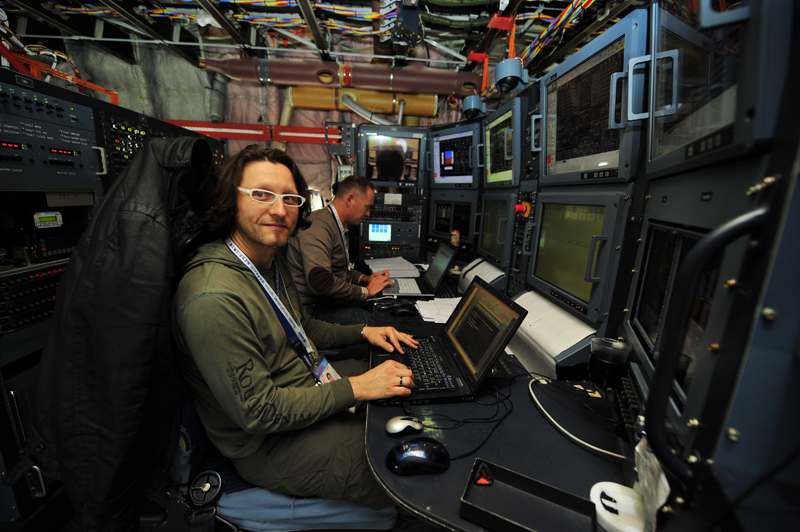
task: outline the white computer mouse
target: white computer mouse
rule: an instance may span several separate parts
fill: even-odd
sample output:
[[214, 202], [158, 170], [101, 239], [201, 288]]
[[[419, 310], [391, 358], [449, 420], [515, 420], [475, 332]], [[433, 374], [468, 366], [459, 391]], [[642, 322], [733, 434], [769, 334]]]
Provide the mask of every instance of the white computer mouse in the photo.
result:
[[391, 436], [397, 437], [415, 434], [419, 433], [423, 430], [423, 426], [419, 419], [411, 416], [397, 416], [390, 419], [387, 423], [385, 429], [387, 434]]

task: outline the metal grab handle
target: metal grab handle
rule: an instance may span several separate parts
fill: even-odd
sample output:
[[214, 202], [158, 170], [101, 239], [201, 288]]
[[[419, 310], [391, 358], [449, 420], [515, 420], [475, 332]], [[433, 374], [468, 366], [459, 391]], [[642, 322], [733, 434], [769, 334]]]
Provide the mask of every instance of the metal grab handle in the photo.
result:
[[627, 124], [625, 120], [625, 115], [624, 110], [621, 116], [623, 121], [617, 123], [615, 119], [617, 88], [617, 83], [619, 79], [626, 79], [628, 75], [624, 72], [616, 72], [611, 75], [610, 98], [609, 106], [608, 129], [624, 129]]
[[[651, 112], [635, 113], [633, 110], [633, 98], [634, 94], [633, 85], [633, 71], [636, 66], [650, 61], [653, 55], [647, 55], [629, 59], [628, 69], [628, 91], [627, 104], [628, 102], [627, 117], [628, 121], [635, 121], [649, 118]], [[673, 88], [673, 95], [672, 108], [677, 109], [678, 71], [678, 50], [668, 50], [655, 55], [657, 61], [661, 59], [668, 58], [672, 59], [674, 63]], [[673, 110], [668, 112], [656, 112], [653, 116], [662, 116], [675, 113]]]
[[108, 169], [106, 159], [106, 153], [105, 148], [96, 146], [92, 146], [92, 149], [100, 152], [100, 159], [102, 168], [103, 169], [99, 172], [95, 174], [99, 176], [103, 176], [108, 174]]
[[503, 222], [507, 222], [509, 218], [500, 218], [498, 221], [497, 228], [497, 232], [496, 243], [500, 245], [504, 245], [505, 243], [504, 238], [501, 242], [500, 237], [501, 235], [505, 235], [500, 231], [500, 227]]
[[477, 168], [482, 168], [486, 165], [484, 165], [484, 161], [485, 157], [481, 157], [480, 154], [480, 148], [484, 148], [484, 144], [476, 144], [475, 147], [477, 163]]
[[649, 117], [649, 112], [639, 113], [633, 113], [633, 97], [634, 93], [633, 88], [633, 71], [636, 65], [645, 63], [651, 60], [651, 55], [647, 55], [629, 59], [628, 68], [628, 78], [627, 103], [628, 107], [627, 112], [627, 117], [628, 121], [635, 121], [645, 119]]
[[742, 6], [723, 12], [716, 11], [712, 7], [711, 0], [701, 0], [697, 6], [698, 12], [698, 24], [700, 29], [708, 29], [731, 24], [747, 20], [750, 16], [750, 6]]
[[698, 283], [704, 267], [718, 251], [731, 242], [740, 237], [764, 226], [769, 212], [767, 208], [762, 207], [733, 219], [714, 230], [699, 241], [686, 256], [677, 273], [670, 305], [666, 314], [660, 354], [652, 381], [647, 406], [645, 426], [649, 443], [654, 454], [669, 471], [685, 484], [689, 484], [694, 480], [695, 472], [675, 454], [670, 447], [666, 432], [666, 414], [683, 342]]
[[483, 219], [482, 218], [482, 213], [476, 213], [475, 216], [475, 221], [473, 225], [473, 229], [472, 234], [475, 235], [480, 234], [479, 228], [480, 228], [479, 220]]
[[[542, 119], [544, 115], [533, 115], [531, 118], [531, 152], [540, 152], [544, 149], [541, 146], [537, 148], [535, 144], [536, 137], [535, 134], [535, 129], [536, 121]], [[541, 131], [539, 137], [541, 141], [542, 136]]]
[[673, 62], [672, 98], [669, 109], [655, 111], [654, 116], [656, 117], [672, 115], [677, 113], [678, 97], [678, 77], [679, 71], [678, 50], [670, 50], [661, 52], [656, 55], [657, 61], [661, 59], [671, 59]]
[[514, 129], [509, 129], [505, 131], [504, 138], [504, 156], [505, 160], [509, 160], [513, 159], [514, 154], [513, 153], [513, 145], [512, 150], [511, 156], [508, 155], [509, 152], [508, 147], [509, 137], [511, 137], [513, 143], [513, 137]]
[[609, 237], [605, 235], [593, 235], [590, 242], [589, 251], [584, 279], [586, 282], [597, 283], [601, 281], [601, 277], [592, 277], [592, 271], [593, 259], [596, 248], [598, 242], [603, 241], [607, 241]]
[[[432, 169], [432, 159], [431, 161], [432, 155], [432, 151], [429, 151], [426, 158], [428, 163], [428, 167], [431, 167]], [[441, 161], [440, 163], [440, 168], [441, 166]]]
[[468, 151], [468, 165], [471, 170], [474, 166], [473, 149], [474, 147], [476, 152], [477, 152], [477, 147], [472, 145]]

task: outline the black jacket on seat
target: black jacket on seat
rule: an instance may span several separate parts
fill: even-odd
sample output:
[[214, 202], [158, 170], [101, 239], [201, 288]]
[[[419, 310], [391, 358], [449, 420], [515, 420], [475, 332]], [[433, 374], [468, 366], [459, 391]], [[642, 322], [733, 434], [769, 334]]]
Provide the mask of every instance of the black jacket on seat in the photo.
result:
[[28, 443], [29, 459], [47, 475], [63, 482], [85, 531], [137, 530], [138, 524], [137, 503], [156, 492], [169, 466], [178, 440], [182, 401], [180, 380], [174, 365], [170, 327], [170, 305], [180, 267], [188, 250], [209, 234], [197, 214], [205, 212], [205, 200], [218, 179], [208, 143], [200, 137], [150, 140], [107, 193], [67, 263], [67, 270], [58, 287], [56, 305], [40, 363], [33, 434]]

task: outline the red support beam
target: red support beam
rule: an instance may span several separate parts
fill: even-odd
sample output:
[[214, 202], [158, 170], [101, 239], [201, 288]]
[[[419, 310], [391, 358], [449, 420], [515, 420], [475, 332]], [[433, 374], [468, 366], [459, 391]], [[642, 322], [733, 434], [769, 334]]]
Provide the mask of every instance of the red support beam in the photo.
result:
[[[230, 123], [215, 123], [199, 121], [173, 120], [165, 120], [170, 123], [211, 137], [218, 138], [249, 140], [263, 142], [271, 141], [307, 143], [314, 144], [326, 144], [326, 128], [279, 126]], [[327, 127], [327, 134], [328, 143], [338, 145], [341, 141], [341, 134], [337, 127]]]

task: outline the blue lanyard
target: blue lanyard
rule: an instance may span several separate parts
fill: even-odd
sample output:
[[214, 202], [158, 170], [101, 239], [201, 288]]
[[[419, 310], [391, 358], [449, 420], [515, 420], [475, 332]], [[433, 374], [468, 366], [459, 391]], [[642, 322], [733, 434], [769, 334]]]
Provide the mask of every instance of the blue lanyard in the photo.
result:
[[314, 351], [300, 323], [293, 318], [280, 300], [280, 274], [277, 259], [274, 263], [276, 292], [272, 289], [252, 262], [229, 237], [225, 237], [225, 243], [234, 255], [249, 268], [256, 278], [275, 312], [294, 349], [309, 369], [314, 372], [316, 366], [314, 362]]
[[345, 239], [344, 230], [343, 226], [338, 216], [338, 214], [332, 204], [328, 204], [328, 208], [332, 213], [338, 227], [340, 234], [344, 251], [346, 263], [346, 269], [349, 274], [350, 271], [350, 263], [349, 252], [347, 243]]

